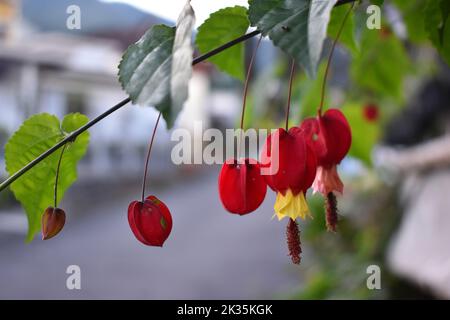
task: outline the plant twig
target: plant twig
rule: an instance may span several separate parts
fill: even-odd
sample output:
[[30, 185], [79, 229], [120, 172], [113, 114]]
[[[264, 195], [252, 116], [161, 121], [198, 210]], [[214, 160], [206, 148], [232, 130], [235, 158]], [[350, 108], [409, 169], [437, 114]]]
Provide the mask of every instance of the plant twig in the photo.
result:
[[198, 57], [193, 60], [193, 65], [197, 64], [206, 60], [211, 57], [216, 55], [229, 48], [240, 43], [250, 39], [262, 33], [258, 29], [254, 31], [239, 37], [215, 49], [214, 49], [207, 53]]
[[[131, 102], [131, 98], [125, 98], [114, 106], [75, 131], [33, 160], [21, 169], [12, 175], [0, 184], [0, 193], [24, 174], [60, 148], [70, 142], [75, 141], [78, 136], [102, 120]], [[209, 52], [194, 59], [192, 64], [195, 65], [202, 62], [215, 55], [235, 45], [245, 41], [259, 34], [259, 31], [254, 31], [235, 39]]]
[[62, 161], [63, 156], [65, 151], [68, 144], [65, 144], [63, 148], [62, 149], [58, 162], [57, 167], [55, 179], [54, 194], [54, 208], [57, 208], [58, 190], [58, 184], [60, 172], [60, 169]]

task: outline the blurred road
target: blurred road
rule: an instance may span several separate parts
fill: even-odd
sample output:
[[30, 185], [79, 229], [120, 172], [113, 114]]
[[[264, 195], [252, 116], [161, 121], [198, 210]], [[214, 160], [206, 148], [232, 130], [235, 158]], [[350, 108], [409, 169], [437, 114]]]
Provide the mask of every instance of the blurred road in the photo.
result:
[[[281, 298], [293, 291], [300, 281], [296, 267], [290, 264], [285, 245], [285, 220], [281, 223], [271, 219], [274, 196], [269, 192], [263, 206], [252, 214], [242, 217], [226, 213], [220, 203], [216, 188], [218, 169], [206, 169], [198, 174], [186, 174], [167, 184], [154, 183], [149, 188], [171, 208], [174, 221], [173, 230], [163, 249], [143, 246], [135, 239], [129, 228], [126, 215], [128, 203], [139, 196], [139, 182], [127, 185], [84, 186], [76, 185], [67, 193], [64, 206], [68, 216], [64, 230], [56, 238], [43, 242], [38, 237], [30, 244], [24, 244], [24, 234], [0, 234], [0, 298], [51, 299], [57, 298], [64, 299], [197, 299], [238, 299]], [[81, 267], [81, 290], [67, 290], [65, 269], [72, 263]]]

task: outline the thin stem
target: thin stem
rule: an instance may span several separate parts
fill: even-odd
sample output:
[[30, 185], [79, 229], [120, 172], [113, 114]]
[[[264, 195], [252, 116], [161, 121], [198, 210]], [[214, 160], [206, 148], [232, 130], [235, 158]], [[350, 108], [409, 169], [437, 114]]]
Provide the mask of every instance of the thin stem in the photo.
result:
[[291, 102], [292, 88], [294, 75], [295, 73], [295, 59], [292, 59], [291, 66], [290, 76], [289, 85], [289, 89], [287, 105], [286, 117], [285, 124], [285, 130], [288, 131], [290, 110]]
[[58, 192], [58, 184], [60, 172], [60, 168], [63, 156], [67, 146], [69, 145], [67, 144], [66, 143], [62, 149], [58, 162], [57, 167], [55, 179], [54, 194], [54, 208], [58, 207], [57, 206]]
[[240, 125], [241, 130], [243, 130], [244, 125], [244, 121], [246, 106], [247, 97], [249, 84], [255, 58], [262, 39], [262, 35], [261, 34], [258, 41], [256, 46], [253, 51], [247, 72], [246, 78], [244, 86], [243, 101], [242, 111]]
[[149, 161], [153, 144], [156, 132], [161, 116], [161, 112], [160, 112], [156, 121], [151, 138], [147, 154], [146, 159], [145, 165], [144, 172], [142, 187], [142, 202], [144, 202], [145, 198], [145, 192], [146, 184], [148, 169]]
[[262, 33], [258, 29], [254, 31], [239, 37], [205, 54], [194, 59], [193, 61], [193, 65], [197, 64], [204, 61], [213, 56], [233, 46], [250, 39]]
[[239, 160], [240, 156], [241, 146], [243, 135], [244, 126], [244, 122], [246, 106], [248, 91], [249, 84], [255, 58], [263, 36], [261, 34], [258, 41], [256, 46], [253, 51], [247, 72], [244, 86], [243, 101], [241, 117], [240, 126], [240, 132], [238, 145], [237, 156], [237, 160]]
[[321, 98], [318, 110], [319, 117], [322, 113], [323, 105], [324, 105], [325, 93], [327, 79], [331, 62], [336, 45], [339, 39], [344, 27], [348, 17], [353, 9], [355, 4], [355, 2], [354, 1], [346, 14], [339, 29], [335, 39], [333, 42], [327, 61], [326, 68], [323, 81], [322, 87]]
[[[129, 103], [132, 99], [126, 98], [89, 122], [84, 126], [75, 131], [71, 134], [46, 151], [16, 172], [0, 184], [0, 193], [24, 174], [66, 144], [74, 141], [81, 134], [102, 120]], [[194, 59], [192, 64], [195, 65], [208, 59], [233, 46], [256, 36], [262, 32], [257, 30], [239, 37], [207, 53]], [[358, 1], [356, 0], [341, 0], [336, 3], [335, 7], [351, 2]]]

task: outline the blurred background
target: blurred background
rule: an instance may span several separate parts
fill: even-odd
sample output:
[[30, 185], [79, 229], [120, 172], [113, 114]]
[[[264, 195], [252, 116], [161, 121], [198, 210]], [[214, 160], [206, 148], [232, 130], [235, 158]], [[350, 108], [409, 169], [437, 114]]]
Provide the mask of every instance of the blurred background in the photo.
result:
[[[149, 191], [167, 204], [173, 214], [174, 228], [163, 249], [145, 247], [134, 239], [127, 222], [127, 204], [139, 197], [145, 151], [157, 114], [153, 109], [128, 105], [90, 129], [91, 139], [88, 153], [78, 166], [79, 180], [68, 190], [62, 204], [67, 214], [66, 227], [56, 239], [44, 242], [37, 238], [29, 245], [24, 242], [27, 229], [26, 215], [9, 190], [0, 193], [0, 299], [107, 298], [146, 299], [347, 299], [450, 298], [450, 135], [450, 69], [426, 39], [424, 28], [416, 18], [425, 1], [386, 1], [383, 10], [383, 27], [380, 31], [365, 28], [365, 7], [361, 5], [352, 18], [358, 43], [337, 47], [332, 63], [326, 106], [342, 108], [353, 129], [353, 143], [350, 153], [339, 168], [345, 183], [345, 195], [338, 198], [341, 217], [337, 235], [326, 232], [322, 199], [310, 194], [309, 201], [314, 218], [300, 224], [303, 253], [301, 266], [293, 266], [287, 254], [284, 223], [272, 219], [275, 196], [269, 191], [262, 206], [254, 213], [241, 217], [228, 214], [222, 207], [217, 192], [218, 165], [173, 165], [169, 157], [174, 143], [164, 125], [159, 127], [150, 165]], [[170, 1], [170, 5], [154, 1], [45, 0], [0, 0], [0, 178], [5, 180], [4, 144], [26, 118], [36, 113], [47, 112], [61, 117], [69, 112], [80, 112], [93, 118], [126, 97], [117, 80], [117, 67], [123, 51], [153, 25], [163, 23], [172, 25], [185, 1]], [[211, 63], [195, 66], [188, 101], [175, 126], [192, 130], [194, 121], [202, 121], [204, 128], [212, 127], [222, 129], [236, 127], [242, 104], [242, 83], [216, 70]], [[248, 100], [246, 127], [265, 129], [279, 127], [283, 122], [288, 88], [289, 58], [267, 41], [263, 41], [257, 57]], [[314, 115], [319, 101], [324, 69], [323, 64], [315, 81], [299, 70], [294, 83], [291, 125], [297, 125], [303, 118]], [[192, 0], [199, 26], [210, 12], [227, 6], [246, 5], [246, 1], [220, 0], [210, 4]], [[81, 290], [67, 290], [66, 285], [66, 267], [76, 264], [81, 267]], [[69, 5], [78, 5], [81, 10], [81, 29], [69, 30], [66, 25]], [[381, 290], [369, 290], [366, 284], [370, 265], [380, 266]], [[246, 42], [246, 64], [256, 40]], [[330, 45], [327, 41], [323, 55], [329, 53]]]

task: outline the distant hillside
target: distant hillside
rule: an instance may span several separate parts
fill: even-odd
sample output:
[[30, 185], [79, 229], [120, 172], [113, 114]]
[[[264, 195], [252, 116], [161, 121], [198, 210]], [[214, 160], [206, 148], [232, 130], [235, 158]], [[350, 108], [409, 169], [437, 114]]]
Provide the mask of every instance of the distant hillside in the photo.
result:
[[22, 0], [23, 4], [23, 15], [26, 21], [38, 30], [45, 31], [74, 32], [66, 29], [66, 22], [68, 15], [66, 12], [67, 7], [71, 5], [77, 5], [81, 8], [82, 28], [81, 33], [103, 33], [115, 31], [122, 31], [139, 28], [143, 24], [149, 25], [150, 24], [164, 23], [171, 24], [171, 23], [126, 4], [120, 3], [107, 3], [95, 0]]

